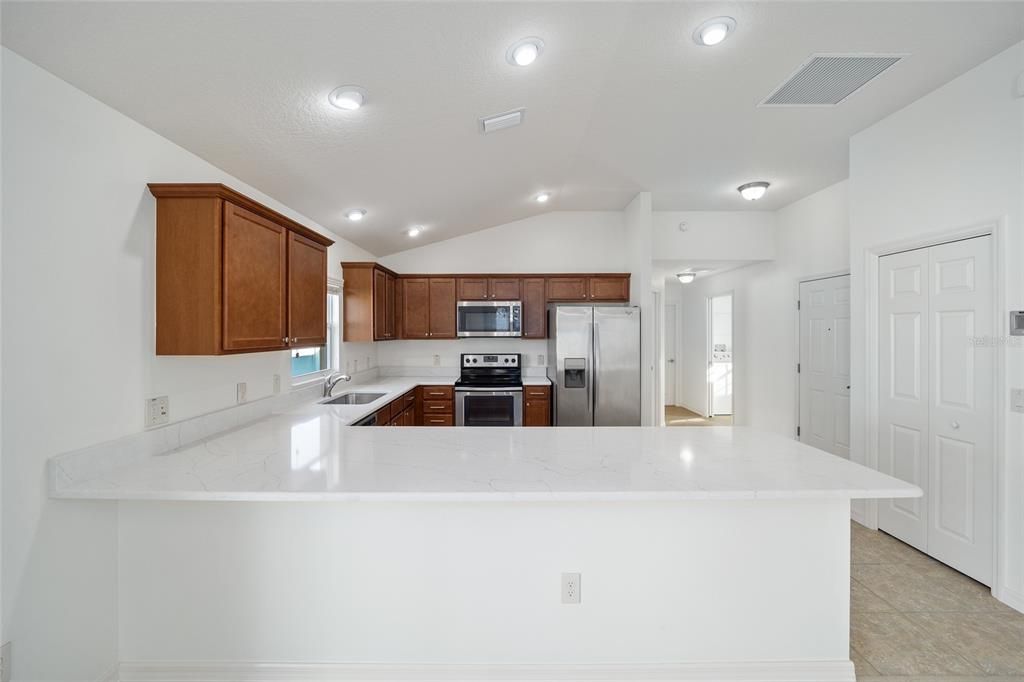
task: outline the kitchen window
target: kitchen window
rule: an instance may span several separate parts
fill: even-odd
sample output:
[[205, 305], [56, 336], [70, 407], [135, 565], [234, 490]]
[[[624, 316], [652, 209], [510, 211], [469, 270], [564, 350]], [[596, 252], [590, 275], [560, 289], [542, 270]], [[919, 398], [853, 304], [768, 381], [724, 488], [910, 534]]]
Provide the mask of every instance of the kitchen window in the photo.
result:
[[341, 304], [340, 283], [329, 282], [326, 304], [327, 308], [327, 344], [324, 346], [294, 349], [290, 351], [291, 377], [294, 386], [324, 376], [339, 366]]

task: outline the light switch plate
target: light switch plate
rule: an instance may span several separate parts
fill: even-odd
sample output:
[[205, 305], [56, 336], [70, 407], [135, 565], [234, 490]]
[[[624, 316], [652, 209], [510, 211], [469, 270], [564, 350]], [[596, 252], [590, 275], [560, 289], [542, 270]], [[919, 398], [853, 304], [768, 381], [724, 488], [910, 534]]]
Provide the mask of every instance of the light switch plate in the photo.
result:
[[1011, 411], [1020, 413], [1024, 413], [1024, 389], [1019, 388], [1011, 389], [1010, 406]]
[[236, 399], [238, 404], [245, 403], [247, 400], [247, 382], [239, 382], [236, 386]]
[[160, 396], [146, 400], [146, 406], [145, 427], [152, 427], [167, 424], [169, 421], [169, 400], [168, 396]]

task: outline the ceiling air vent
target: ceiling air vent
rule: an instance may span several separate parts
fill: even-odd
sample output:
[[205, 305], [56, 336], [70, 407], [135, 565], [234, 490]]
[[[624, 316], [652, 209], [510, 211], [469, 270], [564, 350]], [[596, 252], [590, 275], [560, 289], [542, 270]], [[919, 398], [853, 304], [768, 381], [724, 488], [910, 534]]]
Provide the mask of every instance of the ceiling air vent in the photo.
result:
[[902, 54], [819, 54], [811, 56], [805, 63], [758, 106], [808, 107], [819, 106], [836, 106], [869, 82], [879, 76], [906, 56]]
[[480, 119], [481, 130], [484, 134], [520, 125], [524, 119], [525, 109], [518, 109], [512, 111]]

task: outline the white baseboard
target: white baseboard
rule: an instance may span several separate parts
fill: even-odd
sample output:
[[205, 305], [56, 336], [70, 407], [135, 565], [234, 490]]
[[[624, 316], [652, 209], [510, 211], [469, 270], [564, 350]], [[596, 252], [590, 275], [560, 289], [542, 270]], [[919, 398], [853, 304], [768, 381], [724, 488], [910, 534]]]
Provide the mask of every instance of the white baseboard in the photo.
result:
[[1018, 611], [1024, 613], [1024, 595], [1012, 589], [1005, 587], [997, 587], [993, 592], [994, 597], [1005, 604]]
[[741, 663], [706, 663], [651, 665], [523, 665], [513, 664], [495, 665], [445, 664], [407, 665], [315, 663], [309, 664], [287, 663], [167, 662], [126, 661], [121, 663], [119, 682], [467, 682], [490, 681], [513, 682], [855, 682], [854, 666], [849, 660], [799, 662], [791, 661]]

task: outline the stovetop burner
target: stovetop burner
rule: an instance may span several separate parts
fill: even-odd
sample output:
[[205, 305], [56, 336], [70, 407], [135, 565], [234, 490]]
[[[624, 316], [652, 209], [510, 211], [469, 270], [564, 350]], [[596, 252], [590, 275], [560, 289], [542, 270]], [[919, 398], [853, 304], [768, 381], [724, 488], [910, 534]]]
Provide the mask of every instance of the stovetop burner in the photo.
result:
[[461, 375], [454, 385], [468, 387], [522, 387], [521, 354], [461, 354]]

